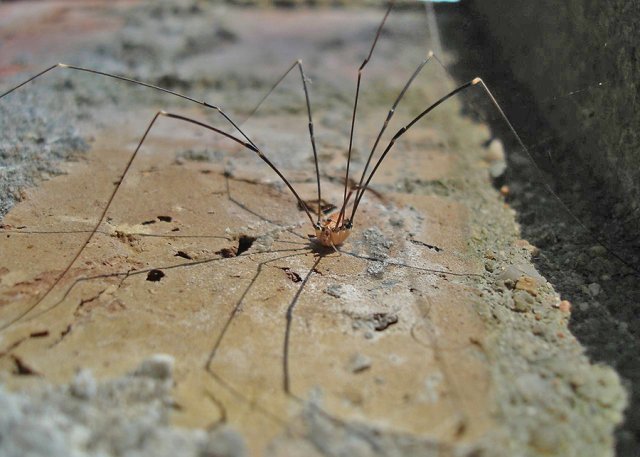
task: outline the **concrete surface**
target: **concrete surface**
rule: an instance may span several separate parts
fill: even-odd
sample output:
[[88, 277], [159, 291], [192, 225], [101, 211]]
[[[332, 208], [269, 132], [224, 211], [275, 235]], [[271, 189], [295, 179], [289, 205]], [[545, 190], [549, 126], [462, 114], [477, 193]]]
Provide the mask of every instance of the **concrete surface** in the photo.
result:
[[[94, 76], [60, 71], [2, 100], [9, 121], [18, 123], [21, 112], [29, 128], [2, 139], [9, 151], [76, 158], [57, 165], [61, 175], [15, 193], [21, 201], [3, 219], [0, 263], [0, 368], [5, 389], [31, 393], [1, 393], [13, 412], [0, 431], [8, 450], [46, 456], [43, 444], [17, 440], [14, 430], [42, 430], [41, 415], [51, 414], [60, 455], [150, 455], [154, 449], [183, 446], [185, 455], [463, 455], [612, 455], [612, 429], [620, 420], [626, 397], [614, 370], [589, 361], [567, 327], [570, 308], [529, 262], [536, 249], [520, 237], [512, 211], [490, 184], [489, 173], [504, 159], [498, 142], [485, 149], [489, 128], [460, 115], [461, 103], [453, 99], [399, 141], [365, 198], [352, 234], [339, 253], [310, 246], [306, 236], [313, 229], [286, 188], [255, 156], [203, 131], [161, 118], [126, 177], [120, 173], [153, 116], [160, 108], [225, 126], [218, 115], [164, 95]], [[2, 63], [10, 82], [59, 61], [127, 74], [227, 107], [240, 120], [295, 58], [303, 57], [310, 81], [326, 201], [340, 202], [355, 74], [382, 16], [381, 10], [240, 10], [203, 3], [117, 3], [115, 7], [97, 2], [84, 4], [0, 4], [9, 49], [29, 50]], [[424, 18], [415, 12], [394, 14], [365, 75], [355, 147], [354, 169], [361, 170], [373, 138], [402, 84], [426, 54]], [[315, 186], [299, 75], [294, 74], [244, 126], [307, 199], [313, 199]], [[385, 139], [454, 84], [437, 65], [429, 65], [401, 105]], [[98, 232], [57, 286], [40, 300], [87, 238], [116, 182], [123, 182]], [[130, 423], [132, 432], [88, 440], [107, 419], [98, 417], [105, 404], [116, 409], [115, 417]], [[37, 37], [18, 24], [48, 24], [54, 19], [68, 25], [64, 30], [43, 28], [48, 38]], [[78, 396], [85, 399], [79, 411], [89, 411], [100, 420], [85, 421], [86, 413], [61, 415], [60, 410], [73, 409]], [[133, 407], [116, 400], [119, 389], [137, 396]], [[162, 381], [137, 385], [131, 371]], [[36, 167], [17, 167], [29, 173], [52, 166], [33, 157]], [[155, 414], [139, 414], [138, 401], [153, 405]], [[242, 244], [251, 247], [237, 256], [228, 256]], [[101, 26], [86, 30], [91, 18]]]
[[[632, 397], [625, 422], [616, 433], [618, 456], [637, 455], [640, 443], [640, 322], [637, 318], [640, 304], [638, 281], [640, 266], [637, 207], [638, 182], [637, 87], [637, 42], [638, 2], [622, 1], [603, 3], [578, 0], [567, 2], [468, 2], [440, 10], [444, 32], [443, 42], [459, 54], [454, 73], [463, 80], [480, 72], [491, 86], [538, 163], [546, 171], [542, 177], [515, 142], [509, 145], [509, 169], [498, 185], [507, 184], [511, 188], [510, 204], [517, 209], [523, 235], [544, 252], [535, 259], [536, 266], [564, 296], [571, 296], [575, 305], [571, 322], [571, 330], [585, 346], [591, 358], [611, 365], [620, 373]], [[511, 136], [489, 108], [484, 114], [491, 122], [492, 130], [506, 138]], [[544, 179], [560, 196], [565, 206], [559, 204], [540, 184]]]

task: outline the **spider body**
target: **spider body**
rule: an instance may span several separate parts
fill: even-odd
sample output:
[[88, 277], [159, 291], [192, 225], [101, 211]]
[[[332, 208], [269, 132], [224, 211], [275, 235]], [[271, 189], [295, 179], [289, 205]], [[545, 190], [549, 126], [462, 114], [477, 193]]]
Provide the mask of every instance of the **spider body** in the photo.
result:
[[315, 226], [315, 238], [320, 245], [327, 247], [336, 247], [342, 245], [351, 233], [352, 227], [352, 223], [348, 220], [341, 222], [340, 219], [340, 213], [336, 213]]

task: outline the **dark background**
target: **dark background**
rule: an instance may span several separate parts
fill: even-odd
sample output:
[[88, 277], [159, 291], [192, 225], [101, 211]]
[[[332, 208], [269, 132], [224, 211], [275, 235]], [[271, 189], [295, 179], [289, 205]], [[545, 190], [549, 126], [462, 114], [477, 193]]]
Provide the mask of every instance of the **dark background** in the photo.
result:
[[[637, 455], [640, 445], [640, 323], [637, 317], [640, 310], [640, 270], [639, 205], [640, 119], [638, 91], [640, 28], [640, 3], [632, 1], [618, 0], [607, 2], [571, 0], [565, 2], [512, 0], [508, 1], [471, 0], [457, 4], [437, 4], [436, 9], [444, 48], [461, 57], [452, 72], [460, 82], [481, 76], [498, 99], [529, 150], [530, 156], [518, 144], [495, 109], [477, 95], [466, 108], [473, 114], [489, 120], [494, 132], [506, 143], [509, 165], [506, 176], [495, 183], [510, 187], [510, 203], [518, 210], [523, 236], [542, 250], [536, 260], [537, 266], [562, 295], [573, 302], [571, 330], [585, 346], [591, 359], [611, 365], [620, 373], [631, 395], [625, 423], [617, 432], [617, 454], [621, 456]], [[548, 191], [547, 185], [558, 195], [561, 202]]]

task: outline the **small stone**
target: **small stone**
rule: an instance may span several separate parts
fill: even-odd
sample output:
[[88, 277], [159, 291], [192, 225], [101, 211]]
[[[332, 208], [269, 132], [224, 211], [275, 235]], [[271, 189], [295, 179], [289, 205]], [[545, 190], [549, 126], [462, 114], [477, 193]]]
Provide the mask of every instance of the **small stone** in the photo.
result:
[[514, 283], [518, 281], [521, 277], [526, 276], [533, 278], [540, 283], [544, 283], [544, 279], [535, 269], [532, 265], [522, 264], [516, 265], [510, 265], [505, 268], [503, 272], [499, 275], [498, 279], [506, 280], [511, 279]]
[[353, 373], [359, 373], [364, 371], [370, 368], [372, 364], [372, 360], [368, 357], [359, 353], [355, 353], [351, 358], [348, 367], [349, 371]]
[[335, 297], [336, 298], [340, 298], [342, 295], [342, 289], [341, 285], [338, 284], [334, 284], [327, 287], [324, 292], [331, 296]]
[[134, 372], [134, 375], [139, 376], [143, 376], [160, 380], [167, 380], [172, 378], [175, 361], [172, 356], [165, 354], [156, 354], [143, 361]]
[[200, 457], [243, 457], [247, 455], [246, 447], [242, 436], [236, 431], [227, 426], [222, 426], [217, 428], [209, 435], [209, 439], [200, 453]]
[[484, 254], [485, 259], [490, 260], [497, 260], [496, 254], [495, 252], [491, 250], [487, 250]]
[[516, 290], [522, 290], [527, 292], [534, 297], [538, 295], [537, 286], [538, 286], [537, 281], [533, 278], [527, 276], [523, 276], [516, 282], [515, 286]]
[[560, 311], [564, 313], [570, 313], [571, 311], [571, 304], [569, 301], [565, 300], [562, 300], [557, 306]]
[[85, 400], [93, 398], [96, 395], [97, 389], [96, 381], [89, 369], [83, 369], [77, 372], [70, 386], [70, 392], [74, 397]]
[[506, 162], [502, 161], [498, 161], [492, 163], [489, 168], [489, 173], [491, 177], [491, 178], [496, 179], [503, 175], [505, 172], [507, 167]]
[[605, 247], [601, 245], [595, 245], [590, 248], [589, 247], [589, 252], [592, 256], [597, 257], [601, 257], [605, 255], [606, 255], [607, 251]]
[[601, 286], [597, 283], [592, 283], [587, 286], [590, 295], [592, 295], [593, 297], [598, 296], [601, 290]]
[[377, 331], [381, 331], [386, 330], [390, 326], [396, 324], [398, 321], [398, 317], [396, 314], [386, 313], [374, 313], [372, 318], [374, 325], [374, 329]]
[[499, 278], [505, 281], [505, 284], [508, 280], [515, 284], [518, 279], [523, 276], [523, 272], [519, 270], [516, 266], [510, 265], [506, 267], [500, 275]]
[[499, 139], [492, 139], [487, 148], [487, 153], [485, 154], [485, 158], [488, 162], [505, 161], [505, 154], [504, 147], [502, 143]]
[[517, 290], [513, 293], [514, 305], [514, 309], [519, 312], [526, 312], [530, 311], [534, 302], [532, 295], [525, 291], [521, 290]]
[[385, 266], [384, 262], [372, 262], [367, 268], [367, 273], [377, 278], [381, 278], [382, 277], [384, 272]]
[[515, 242], [515, 246], [519, 248], [524, 249], [530, 254], [535, 257], [540, 253], [539, 248], [530, 244], [529, 241], [528, 241], [524, 239], [520, 239]]

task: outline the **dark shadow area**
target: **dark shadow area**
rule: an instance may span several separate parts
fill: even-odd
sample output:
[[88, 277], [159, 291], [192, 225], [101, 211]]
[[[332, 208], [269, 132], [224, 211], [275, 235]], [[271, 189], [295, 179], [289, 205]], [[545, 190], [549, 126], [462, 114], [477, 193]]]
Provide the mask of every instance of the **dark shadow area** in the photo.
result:
[[[607, 97], [606, 91], [613, 90], [615, 69], [607, 68], [608, 79], [599, 80], [601, 63], [589, 63], [593, 68], [593, 78], [563, 92], [551, 88], [544, 100], [517, 79], [516, 74], [526, 70], [513, 68], [520, 60], [511, 57], [503, 44], [487, 18], [478, 12], [474, 3], [464, 2], [456, 5], [437, 5], [437, 15], [445, 49], [457, 55], [459, 61], [450, 69], [459, 83], [480, 75], [493, 92], [528, 148], [538, 167], [534, 165], [494, 110], [478, 96], [470, 97], [472, 104], [465, 107], [473, 115], [488, 120], [494, 134], [504, 142], [507, 153], [508, 169], [502, 180], [509, 188], [509, 204], [516, 209], [523, 237], [539, 248], [541, 253], [534, 260], [539, 271], [551, 282], [562, 297], [572, 302], [571, 331], [584, 345], [591, 360], [611, 365], [620, 373], [630, 394], [630, 404], [626, 412], [626, 421], [616, 432], [618, 456], [632, 456], [640, 447], [640, 321], [640, 247], [637, 216], [633, 214], [636, 205], [625, 192], [623, 180], [610, 179], [611, 170], [602, 171], [604, 161], [587, 159], [594, 146], [590, 137], [594, 129], [606, 126], [604, 122], [599, 123], [598, 112], [588, 109]], [[555, 67], [551, 79], [571, 81], [564, 73], [574, 71], [568, 60], [567, 67]], [[536, 58], [537, 41], [521, 51], [530, 54], [531, 69], [540, 63]], [[603, 157], [617, 154], [616, 145], [604, 142], [597, 147], [614, 149], [602, 152]], [[568, 104], [580, 112], [580, 116], [563, 118], [558, 114], [568, 110]], [[549, 41], [558, 40], [570, 31], [560, 29], [557, 36], [548, 35]], [[527, 32], [513, 25], [513, 33], [521, 39]], [[543, 181], [553, 188], [564, 204], [546, 190]], [[621, 111], [620, 107], [601, 105], [600, 110]], [[508, 20], [506, 11], [499, 20]]]

